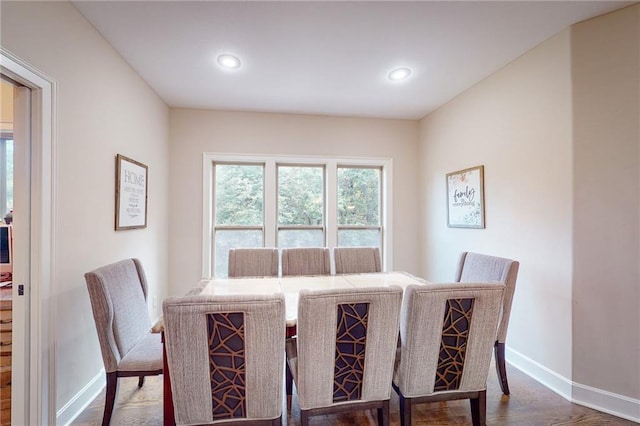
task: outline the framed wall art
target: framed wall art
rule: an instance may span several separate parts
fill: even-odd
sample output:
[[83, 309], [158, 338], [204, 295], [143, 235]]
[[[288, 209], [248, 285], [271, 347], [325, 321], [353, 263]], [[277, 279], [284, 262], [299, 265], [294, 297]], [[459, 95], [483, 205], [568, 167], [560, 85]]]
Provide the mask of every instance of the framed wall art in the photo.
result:
[[147, 226], [147, 197], [148, 181], [147, 177], [148, 167], [144, 164], [119, 154], [116, 157], [116, 182], [115, 231], [122, 230], [144, 228]]
[[474, 167], [446, 174], [447, 188], [447, 200], [448, 226], [462, 228], [485, 228], [484, 207], [484, 166]]

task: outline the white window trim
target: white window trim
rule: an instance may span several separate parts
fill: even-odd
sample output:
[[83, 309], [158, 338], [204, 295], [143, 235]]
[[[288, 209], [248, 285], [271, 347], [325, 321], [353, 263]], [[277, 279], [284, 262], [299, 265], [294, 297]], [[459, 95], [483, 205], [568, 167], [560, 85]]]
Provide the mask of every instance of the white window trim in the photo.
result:
[[337, 198], [335, 177], [338, 165], [382, 167], [382, 197], [381, 214], [383, 258], [382, 260], [383, 270], [393, 270], [393, 232], [391, 224], [393, 223], [392, 164], [392, 159], [387, 158], [305, 156], [258, 154], [229, 154], [210, 152], [203, 152], [203, 164], [202, 259], [202, 277], [209, 277], [213, 275], [212, 255], [213, 251], [213, 187], [214, 163], [221, 162], [237, 163], [250, 162], [265, 164], [264, 224], [265, 230], [265, 247], [275, 247], [276, 239], [276, 210], [274, 204], [276, 199], [275, 188], [275, 182], [269, 182], [278, 163], [313, 164], [324, 164], [326, 169], [326, 205], [327, 247], [334, 248], [337, 244], [337, 233], [328, 231], [337, 229]]

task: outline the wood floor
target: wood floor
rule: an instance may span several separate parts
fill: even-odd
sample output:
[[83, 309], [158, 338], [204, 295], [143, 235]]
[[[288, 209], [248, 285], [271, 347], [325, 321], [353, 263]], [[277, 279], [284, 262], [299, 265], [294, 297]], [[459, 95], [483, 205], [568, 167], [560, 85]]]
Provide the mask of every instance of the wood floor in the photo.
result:
[[[546, 388], [516, 369], [507, 366], [511, 395], [508, 397], [501, 395], [494, 370], [490, 371], [488, 383], [487, 402], [487, 425], [494, 425], [599, 425], [637, 425], [635, 423], [571, 403]], [[118, 398], [111, 425], [162, 425], [162, 376], [147, 377], [143, 389], [137, 389], [137, 378], [120, 379], [120, 386]], [[472, 424], [468, 400], [426, 404], [413, 407], [413, 426], [430, 425], [463, 425]], [[355, 412], [339, 415], [312, 417], [311, 425], [362, 426], [377, 424], [374, 412]], [[71, 425], [100, 425], [104, 406], [104, 392], [74, 421]], [[390, 425], [399, 426], [398, 401], [397, 395], [391, 391]], [[287, 425], [299, 425], [299, 410], [295, 394], [286, 421]]]

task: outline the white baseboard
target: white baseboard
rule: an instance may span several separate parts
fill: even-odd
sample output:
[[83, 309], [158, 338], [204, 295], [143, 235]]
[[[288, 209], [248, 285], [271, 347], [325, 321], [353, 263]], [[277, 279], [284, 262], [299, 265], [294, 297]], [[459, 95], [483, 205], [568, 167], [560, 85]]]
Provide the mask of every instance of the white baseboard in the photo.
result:
[[572, 381], [524, 355], [506, 346], [506, 359], [509, 364], [526, 374], [569, 401], [609, 414], [632, 421], [640, 423], [640, 400], [635, 399], [578, 383]]
[[572, 389], [572, 382], [568, 379], [534, 360], [514, 350], [507, 346], [505, 352], [505, 356], [508, 363], [526, 374], [569, 401], [571, 401]]
[[106, 384], [106, 377], [104, 369], [100, 369], [102, 370], [86, 385], [66, 404], [56, 412], [56, 424], [67, 426], [98, 396]]
[[603, 412], [635, 422], [640, 423], [640, 400], [631, 398], [588, 386], [577, 383], [574, 383], [573, 390], [573, 402]]

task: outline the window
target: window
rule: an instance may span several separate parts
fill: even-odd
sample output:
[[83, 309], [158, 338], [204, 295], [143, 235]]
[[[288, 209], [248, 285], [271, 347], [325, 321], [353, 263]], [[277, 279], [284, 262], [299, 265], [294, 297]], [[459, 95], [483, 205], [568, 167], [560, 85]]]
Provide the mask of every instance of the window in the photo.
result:
[[296, 166], [278, 165], [278, 247], [325, 247], [324, 197], [324, 167], [312, 166]]
[[226, 276], [228, 265], [228, 249], [235, 247], [258, 247], [263, 246], [264, 224], [264, 209], [263, 205], [264, 189], [264, 166], [249, 164], [221, 164], [214, 164], [215, 173], [214, 178], [215, 183], [214, 224], [213, 236], [215, 248], [215, 269], [218, 275]]
[[390, 247], [392, 232], [388, 225], [391, 220], [391, 198], [390, 193], [391, 159], [347, 159], [311, 157], [244, 156], [204, 153], [203, 276], [227, 276], [228, 250], [233, 247], [309, 247], [380, 246], [385, 270], [392, 267], [391, 253], [384, 248]]
[[339, 166], [337, 170], [338, 237], [337, 246], [370, 246], [381, 247], [382, 231], [380, 213], [381, 194], [380, 185], [381, 168], [376, 168], [354, 167]]

